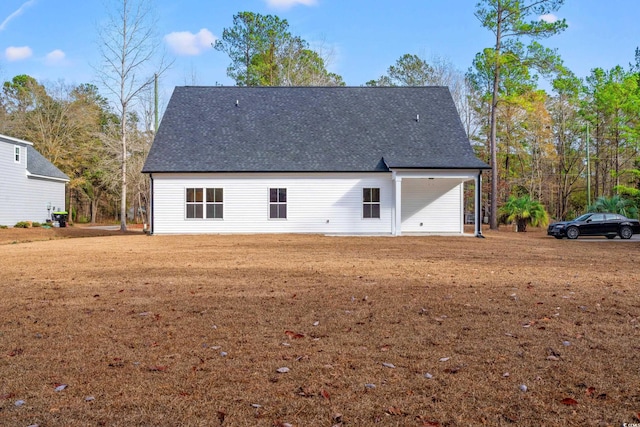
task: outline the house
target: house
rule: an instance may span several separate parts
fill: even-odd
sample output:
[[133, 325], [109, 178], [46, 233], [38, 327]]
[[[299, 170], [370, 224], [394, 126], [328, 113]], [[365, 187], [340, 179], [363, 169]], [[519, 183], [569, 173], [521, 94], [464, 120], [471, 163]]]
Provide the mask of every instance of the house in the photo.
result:
[[65, 187], [69, 178], [33, 148], [33, 143], [0, 134], [0, 225], [12, 226], [21, 221], [44, 222], [51, 217], [52, 212], [65, 209]]
[[172, 95], [143, 169], [151, 177], [151, 233], [299, 233], [376, 234], [431, 233], [464, 234], [464, 182], [475, 182], [475, 234], [480, 236], [480, 206], [481, 172], [489, 167], [475, 156], [447, 87], [177, 87]]

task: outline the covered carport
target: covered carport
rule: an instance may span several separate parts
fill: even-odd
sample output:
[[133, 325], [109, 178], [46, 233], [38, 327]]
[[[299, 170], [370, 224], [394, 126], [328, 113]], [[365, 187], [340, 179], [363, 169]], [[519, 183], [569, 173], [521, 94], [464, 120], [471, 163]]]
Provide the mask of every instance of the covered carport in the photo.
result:
[[481, 238], [481, 169], [477, 170], [393, 170], [394, 191], [393, 234], [400, 235], [404, 233], [449, 234], [464, 234], [465, 204], [464, 184], [469, 181], [473, 181], [475, 191], [473, 205], [475, 223], [474, 234]]

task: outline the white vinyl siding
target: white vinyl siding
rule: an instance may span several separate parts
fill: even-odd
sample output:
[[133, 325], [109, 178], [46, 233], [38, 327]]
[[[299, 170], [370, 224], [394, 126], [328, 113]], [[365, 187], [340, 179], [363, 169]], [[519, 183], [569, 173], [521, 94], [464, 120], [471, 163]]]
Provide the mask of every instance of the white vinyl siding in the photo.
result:
[[419, 232], [424, 233], [462, 233], [462, 184], [460, 179], [424, 179], [402, 179], [402, 203], [401, 212], [403, 233]]
[[12, 226], [21, 221], [32, 221], [44, 223], [50, 214], [46, 207], [50, 206], [61, 209], [65, 209], [65, 182], [37, 178], [28, 176], [26, 168], [27, 159], [26, 154], [26, 147], [20, 145], [20, 162], [16, 164], [15, 159], [16, 151], [16, 144], [0, 141], [0, 225]]
[[[390, 234], [392, 221], [392, 182], [390, 173], [334, 174], [325, 173], [307, 174], [298, 173], [282, 174], [237, 174], [194, 174], [188, 175], [166, 174], [153, 174], [154, 186], [154, 233], [160, 234], [217, 233], [323, 233], [366, 234]], [[215, 187], [224, 188], [224, 221], [194, 221], [185, 219], [185, 188], [200, 188]], [[287, 188], [287, 220], [269, 220], [269, 192], [270, 188]], [[380, 188], [380, 220], [362, 219], [362, 206], [363, 188]]]

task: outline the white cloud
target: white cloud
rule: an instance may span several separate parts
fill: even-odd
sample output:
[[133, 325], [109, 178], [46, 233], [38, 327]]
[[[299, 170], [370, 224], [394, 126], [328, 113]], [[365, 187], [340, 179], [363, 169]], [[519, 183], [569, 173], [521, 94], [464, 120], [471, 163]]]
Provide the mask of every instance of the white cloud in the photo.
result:
[[63, 63], [66, 57], [66, 54], [61, 50], [57, 49], [48, 53], [45, 58], [45, 64], [48, 65], [58, 65]]
[[32, 56], [33, 53], [31, 48], [27, 46], [22, 47], [10, 47], [6, 48], [5, 52], [5, 56], [8, 61], [12, 62], [26, 59]]
[[180, 32], [173, 32], [165, 36], [164, 39], [171, 50], [178, 55], [192, 56], [199, 55], [207, 49], [211, 48], [212, 43], [215, 43], [216, 38], [208, 29], [201, 29], [198, 33], [194, 34], [188, 31]]
[[10, 21], [19, 16], [23, 13], [25, 9], [35, 3], [36, 0], [29, 0], [20, 6], [17, 10], [12, 13], [0, 23], [0, 31], [3, 31], [9, 23]]
[[268, 6], [275, 8], [282, 9], [287, 9], [299, 4], [307, 6], [312, 6], [317, 4], [317, 0], [266, 0]]
[[557, 21], [558, 21], [558, 17], [556, 15], [549, 13], [550, 14], [541, 15], [539, 18], [539, 20], [544, 21], [548, 23], [553, 23]]

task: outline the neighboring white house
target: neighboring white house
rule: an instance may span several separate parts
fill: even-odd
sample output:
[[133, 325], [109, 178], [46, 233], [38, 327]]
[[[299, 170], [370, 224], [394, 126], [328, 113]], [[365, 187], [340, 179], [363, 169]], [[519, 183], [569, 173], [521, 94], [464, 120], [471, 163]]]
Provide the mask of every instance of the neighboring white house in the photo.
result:
[[33, 143], [3, 135], [0, 135], [0, 225], [12, 226], [21, 221], [44, 222], [51, 217], [52, 212], [65, 209], [65, 186], [69, 178], [33, 148]]
[[481, 172], [489, 167], [475, 156], [447, 87], [178, 87], [174, 91], [143, 169], [151, 178], [151, 233], [311, 233], [374, 234], [431, 233], [462, 234], [464, 230], [464, 181], [474, 181], [475, 234], [480, 235]]

